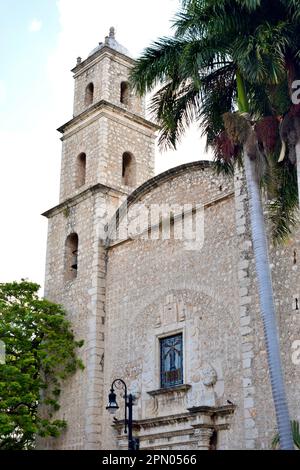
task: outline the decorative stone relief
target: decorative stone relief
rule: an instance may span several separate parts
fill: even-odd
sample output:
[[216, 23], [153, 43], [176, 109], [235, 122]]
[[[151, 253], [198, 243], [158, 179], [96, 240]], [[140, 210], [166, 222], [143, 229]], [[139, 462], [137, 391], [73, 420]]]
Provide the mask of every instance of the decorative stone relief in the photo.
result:
[[217, 381], [217, 374], [214, 368], [210, 364], [206, 363], [202, 367], [199, 372], [201, 382], [202, 386], [202, 391], [201, 404], [207, 406], [216, 406], [216, 396], [215, 392], [214, 387]]
[[175, 323], [177, 320], [177, 304], [178, 303], [174, 302], [164, 306], [163, 313], [163, 322], [166, 326], [167, 325], [171, 323]]
[[178, 306], [178, 321], [181, 322], [185, 320], [186, 318], [186, 307], [183, 302], [180, 302]]
[[213, 434], [213, 428], [197, 427], [195, 425], [194, 430], [194, 435], [197, 440], [198, 443], [197, 448], [199, 450], [209, 450], [210, 448], [210, 440]]
[[217, 374], [217, 380], [215, 384], [214, 385], [214, 390], [216, 397], [216, 398], [220, 400], [220, 403], [222, 403], [222, 398], [224, 394], [224, 380], [222, 363], [222, 359], [218, 359], [214, 360], [213, 364], [213, 368], [214, 368]]
[[217, 373], [215, 369], [209, 364], [207, 364], [200, 370], [200, 374], [203, 384], [207, 387], [213, 386], [216, 384], [217, 380]]
[[[188, 450], [211, 450], [213, 432], [220, 433], [226, 432], [231, 429], [231, 421], [236, 407], [232, 405], [217, 407], [210, 407], [206, 406], [190, 408], [179, 414], [169, 414], [164, 416], [160, 415], [156, 417], [148, 418], [140, 420], [135, 420], [134, 427], [134, 432], [140, 439], [141, 450], [151, 449]], [[114, 425], [118, 434], [119, 448], [126, 450], [127, 442], [127, 437], [123, 432], [123, 422], [116, 420]]]
[[156, 319], [155, 327], [158, 328], [164, 325], [168, 325], [172, 323], [181, 322], [185, 321], [187, 318], [187, 314], [189, 310], [189, 305], [186, 305], [183, 299], [177, 300], [173, 294], [170, 294], [165, 297], [164, 303]]

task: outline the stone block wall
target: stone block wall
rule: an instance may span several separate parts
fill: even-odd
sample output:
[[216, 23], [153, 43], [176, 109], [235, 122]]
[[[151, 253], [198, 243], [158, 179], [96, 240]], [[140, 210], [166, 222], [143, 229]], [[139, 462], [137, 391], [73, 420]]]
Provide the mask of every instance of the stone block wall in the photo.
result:
[[[65, 306], [77, 338], [85, 342], [80, 354], [86, 368], [66, 382], [61, 397], [61, 408], [57, 416], [68, 420], [68, 428], [58, 440], [50, 439], [41, 444], [41, 448], [78, 449], [95, 449], [127, 446], [119, 426], [111, 427], [111, 418], [104, 409], [112, 379], [124, 378], [137, 400], [134, 412], [142, 448], [196, 449], [209, 447], [212, 428], [218, 432], [217, 449], [269, 449], [276, 429], [257, 288], [250, 227], [247, 193], [243, 172], [236, 172], [234, 179], [214, 175], [209, 162], [197, 162], [174, 168], [154, 178], [155, 132], [158, 127], [145, 119], [145, 101], [129, 91], [127, 103], [121, 103], [121, 82], [127, 82], [134, 60], [108, 46], [107, 40], [106, 45], [75, 67], [74, 119], [60, 128], [63, 143], [60, 192], [60, 204], [44, 214], [49, 218], [45, 297]], [[300, 366], [292, 361], [293, 343], [300, 340], [300, 228], [289, 242], [275, 247], [269, 237], [270, 257], [285, 379], [292, 418], [300, 420]], [[160, 392], [159, 339], [177, 332], [183, 333], [184, 351], [184, 386], [167, 394]], [[199, 231], [200, 243], [179, 239], [181, 220], [173, 212], [170, 227], [162, 226], [163, 213], [157, 213], [154, 222], [146, 211], [142, 220], [138, 217], [141, 210], [170, 205], [177, 209], [189, 204], [190, 209], [186, 217], [190, 233], [204, 220], [203, 231]], [[66, 268], [65, 241], [71, 233], [77, 233], [79, 240], [77, 278], [66, 280], [64, 273]], [[125, 152], [133, 156], [136, 179], [130, 186], [124, 185], [122, 159]], [[122, 237], [111, 237], [115, 219], [111, 219], [128, 195], [129, 214], [127, 218], [118, 210]], [[88, 83], [94, 83], [93, 104], [85, 103], [85, 91]], [[86, 166], [80, 168], [80, 179], [77, 173], [77, 157], [86, 154]], [[85, 177], [85, 183], [78, 188], [78, 180]], [[145, 230], [138, 233], [139, 221]], [[107, 233], [111, 239], [107, 244]]]
[[[245, 448], [254, 449], [269, 449], [276, 430], [275, 416], [270, 383], [259, 301], [254, 256], [252, 246], [246, 184], [243, 172], [237, 172], [235, 177], [237, 234], [239, 239], [239, 282], [241, 298], [240, 303], [241, 328], [242, 334], [244, 402], [245, 423]], [[267, 229], [269, 240], [269, 250], [278, 329], [280, 340], [281, 354], [291, 419], [299, 419], [300, 383], [300, 367], [294, 364], [292, 360], [292, 346], [294, 341], [300, 338], [300, 316], [296, 308], [297, 291], [300, 284], [299, 271], [297, 265], [297, 254], [299, 250], [300, 230], [296, 230], [288, 242], [275, 246], [272, 239], [271, 226], [267, 221]]]
[[[65, 305], [77, 338], [86, 340], [80, 354], [87, 368], [70, 379], [62, 391], [60, 416], [68, 420], [68, 430], [58, 440], [48, 440], [43, 447], [77, 449], [122, 448], [127, 443], [120, 429], [113, 428], [110, 415], [105, 410], [107, 396], [113, 378], [124, 378], [132, 392], [138, 396], [133, 416], [140, 424], [141, 448], [197, 449], [195, 433], [187, 410], [196, 407], [224, 408], [230, 401], [234, 407], [233, 416], [218, 427], [217, 449], [269, 449], [276, 429], [259, 303], [249, 221], [247, 194], [243, 173], [237, 172], [234, 181], [214, 174], [209, 164], [198, 162], [175, 168], [146, 182], [129, 197], [129, 213], [126, 223], [136, 216], [137, 203], [149, 208], [153, 205], [204, 205], [204, 242], [198, 249], [172, 237], [176, 232], [176, 220], [169, 239], [162, 239], [161, 227], [157, 227], [154, 239], [147, 240], [145, 235], [119, 240], [112, 239], [109, 248], [104, 248], [101, 242], [105, 226], [124, 199], [124, 193], [99, 186], [88, 189], [50, 211], [45, 297]], [[300, 317], [298, 300], [300, 283], [298, 264], [300, 238], [298, 230], [286, 245], [274, 247], [270, 240], [270, 256], [287, 392], [292, 418], [299, 420], [299, 402], [300, 366], [292, 362], [293, 342], [300, 339]], [[160, 394], [159, 361], [159, 341], [161, 337], [181, 332], [184, 336], [184, 389], [167, 394]], [[79, 237], [78, 277], [74, 281], [64, 282], [64, 240], [74, 231]], [[216, 379], [207, 386], [206, 379], [207, 370], [213, 371]], [[118, 391], [120, 406], [123, 399]], [[122, 405], [118, 417], [122, 419]], [[158, 427], [157, 420], [163, 420]]]
[[[78, 126], [72, 126], [65, 133], [63, 139], [60, 192], [60, 201], [75, 196], [92, 185], [100, 183], [120, 190], [127, 194], [150, 178], [154, 175], [155, 133], [145, 125], [134, 122], [116, 112], [101, 109], [96, 116], [90, 116]], [[134, 186], [124, 186], [122, 179], [122, 157], [125, 152], [130, 152], [134, 157], [136, 177]], [[76, 188], [78, 166], [78, 156], [82, 153], [86, 153], [86, 170], [85, 185]]]
[[[76, 132], [66, 133], [63, 139], [61, 171], [60, 190], [60, 202], [81, 193], [85, 189], [101, 181], [100, 154], [101, 148], [103, 148], [104, 130], [102, 127], [101, 119], [91, 122], [89, 122]], [[82, 153], [86, 153], [86, 171], [85, 184], [80, 187], [76, 188], [77, 174], [77, 162], [78, 156]]]
[[[138, 392], [138, 401], [134, 411], [137, 420], [154, 420], [163, 416], [179, 416], [190, 407], [210, 405], [221, 406], [229, 401], [237, 405], [231, 423], [226, 429], [218, 431], [218, 449], [269, 449], [276, 431], [276, 427], [259, 304], [250, 228], [247, 192], [243, 173], [237, 172], [234, 181], [235, 198], [231, 198], [232, 182], [214, 176], [210, 168], [191, 167], [172, 176], [172, 170], [146, 184], [132, 200], [129, 212], [134, 211], [134, 201], [149, 207], [153, 204], [173, 204], [204, 203], [204, 245], [200, 251], [188, 251], [180, 240], [147, 240], [137, 237], [119, 244], [114, 241], [108, 251], [107, 292], [106, 302], [107, 332], [106, 354], [110, 359], [105, 364], [105, 386], [106, 390], [114, 377], [125, 377], [132, 392]], [[300, 313], [297, 309], [300, 283], [298, 268], [299, 236], [298, 230], [286, 245], [274, 247], [270, 240], [270, 257], [284, 370], [291, 417], [299, 420], [299, 402], [300, 366], [292, 362], [292, 343], [300, 338]], [[159, 389], [159, 337], [183, 331], [185, 354], [185, 383], [192, 387], [183, 392], [164, 395], [147, 393]], [[141, 445], [168, 448], [188, 448], [186, 441], [187, 430], [183, 428], [175, 440], [170, 430], [165, 432], [168, 439], [163, 440], [163, 435], [141, 435]], [[218, 378], [213, 389], [206, 389], [201, 372], [208, 364], [212, 366]], [[116, 430], [112, 430], [104, 444], [108, 448], [114, 436], [117, 447]], [[104, 426], [110, 428], [110, 418], [104, 412]]]
[[[49, 439], [40, 443], [40, 447], [56, 449], [99, 449], [102, 445], [102, 413], [104, 349], [105, 302], [106, 282], [105, 278], [106, 264], [106, 253], [101, 238], [105, 232], [104, 228], [108, 220], [118, 207], [120, 194], [112, 191], [106, 193], [98, 188], [94, 188], [86, 191], [72, 200], [58, 206], [45, 214], [49, 219], [49, 230], [48, 237], [45, 290], [45, 297], [50, 300], [63, 305], [71, 322], [75, 336], [79, 340], [84, 340], [84, 346], [78, 351], [85, 367], [84, 371], [79, 371], [65, 383], [60, 399], [61, 408], [57, 414], [57, 418], [65, 418], [68, 423], [68, 428], [59, 439]], [[70, 233], [77, 233], [79, 239], [78, 252], [78, 266], [77, 277], [70, 281], [65, 281], [64, 276], [65, 266], [65, 241]]]
[[103, 99], [105, 92], [105, 83], [103, 80], [104, 75], [107, 73], [107, 69], [109, 65], [109, 60], [110, 59], [106, 58], [102, 60], [95, 61], [86, 67], [84, 71], [80, 70], [80, 73], [75, 73], [74, 77], [75, 81], [74, 88], [74, 93], [73, 116], [76, 117], [90, 107], [85, 104], [85, 91], [87, 86], [92, 82], [94, 86], [94, 95], [93, 104]]
[[[101, 160], [100, 164], [101, 168], [102, 182], [107, 185], [118, 188], [128, 193], [149, 179], [154, 176], [155, 134], [144, 126], [133, 123], [126, 119], [121, 119], [117, 114], [111, 115], [103, 121], [103, 130], [105, 137], [101, 153]], [[122, 181], [122, 157], [125, 152], [129, 152], [134, 157], [136, 178], [134, 187], [125, 186]]]
[[[225, 406], [228, 400], [237, 405], [230, 428], [219, 432], [219, 448], [242, 448], [244, 441], [243, 421], [244, 417], [243, 404], [242, 355], [240, 325], [238, 270], [236, 259], [237, 237], [235, 227], [235, 207], [232, 183], [224, 178], [214, 176], [210, 168], [199, 165], [173, 177], [169, 175], [164, 182], [152, 181], [152, 188], [137, 200], [147, 205], [156, 204], [205, 204], [204, 217], [205, 224], [204, 245], [200, 250], [188, 251], [181, 240], [142, 240], [138, 238], [113, 245], [108, 250], [106, 313], [106, 355], [108, 359], [105, 363], [105, 389], [109, 390], [110, 383], [115, 378], [124, 377], [131, 391], [138, 393], [138, 400], [134, 412], [137, 420], [154, 419], [164, 416], [178, 416], [195, 406]], [[184, 339], [184, 382], [192, 387], [184, 392], [174, 393], [169, 396], [147, 393], [160, 388], [159, 365], [159, 337], [182, 331]], [[167, 446], [171, 448], [188, 448], [186, 441], [186, 430], [178, 431], [179, 435], [173, 437], [172, 430]], [[116, 433], [111, 428], [111, 417], [104, 411], [103, 422], [108, 431], [104, 446], [109, 449]], [[205, 386], [203, 382], [203, 371], [210, 366], [215, 370], [217, 378], [214, 386]], [[149, 445], [149, 436], [145, 435], [141, 441], [141, 447]], [[158, 440], [164, 436], [152, 436], [153, 446], [158, 445]]]
[[89, 58], [85, 61], [76, 69], [74, 77], [75, 81], [74, 100], [74, 106], [73, 115], [77, 116], [89, 108], [85, 102], [85, 91], [87, 86], [92, 82], [94, 86], [94, 95], [93, 104], [101, 100], [106, 100], [135, 114], [145, 117], [145, 99], [137, 96], [131, 90], [129, 93], [129, 99], [127, 105], [121, 103], [120, 99], [121, 95], [121, 82], [128, 82], [130, 70], [134, 62], [133, 60], [120, 54], [112, 49], [105, 49], [99, 52], [93, 57]]

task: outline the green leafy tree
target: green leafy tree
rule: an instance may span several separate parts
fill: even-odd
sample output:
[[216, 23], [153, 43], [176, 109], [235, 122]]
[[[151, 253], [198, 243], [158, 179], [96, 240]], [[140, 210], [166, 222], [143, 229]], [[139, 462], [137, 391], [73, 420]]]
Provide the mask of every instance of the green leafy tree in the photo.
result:
[[[194, 121], [198, 122], [207, 138], [207, 145], [213, 149], [217, 169], [232, 174], [236, 163], [244, 168], [248, 190], [251, 228], [261, 309], [272, 389], [281, 445], [281, 449], [292, 449], [293, 445], [280, 356], [266, 232], [261, 195], [262, 186], [267, 190], [267, 206], [273, 225], [274, 237], [280, 241], [289, 235], [297, 221], [296, 212], [298, 205], [297, 174], [294, 158], [286, 158], [286, 146], [281, 144], [289, 140], [288, 157], [294, 155], [297, 142], [293, 117], [298, 115], [298, 108], [291, 102], [291, 82], [300, 64], [300, 28], [299, 0], [184, 0], [180, 11], [174, 21], [175, 37], [159, 39], [143, 52], [132, 72], [131, 79], [134, 88], [141, 94], [160, 86], [153, 98], [151, 108], [161, 126], [160, 145], [175, 147], [189, 124]], [[290, 125], [283, 133], [282, 124], [290, 114]]]
[[62, 307], [38, 297], [39, 285], [22, 280], [22, 282], [0, 284], [0, 340], [5, 346], [5, 363], [0, 364], [0, 449], [29, 449], [34, 447], [36, 436], [49, 437], [57, 437], [67, 424], [64, 420], [53, 419], [53, 413], [59, 409], [59, 398], [62, 382], [79, 368], [84, 367], [76, 354], [76, 349], [82, 345], [82, 341], [75, 341], [69, 323], [65, 317], [65, 312]]

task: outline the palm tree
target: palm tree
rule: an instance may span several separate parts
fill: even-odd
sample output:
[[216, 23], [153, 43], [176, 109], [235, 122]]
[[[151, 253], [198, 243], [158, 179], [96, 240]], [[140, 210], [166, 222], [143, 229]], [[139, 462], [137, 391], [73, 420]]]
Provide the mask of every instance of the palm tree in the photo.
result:
[[[266, 231], [261, 198], [261, 184], [266, 186], [272, 198], [269, 204], [269, 210], [273, 221], [279, 220], [274, 229], [277, 237], [282, 238], [291, 232], [291, 225], [295, 224], [294, 212], [297, 201], [297, 181], [295, 168], [289, 158], [277, 163], [280, 151], [279, 118], [286, 103], [291, 106], [288, 94], [288, 77], [285, 72], [284, 49], [287, 43], [286, 33], [277, 17], [270, 23], [269, 18], [270, 1], [250, 0], [186, 0], [174, 22], [175, 36], [158, 40], [145, 50], [132, 71], [131, 80], [134, 87], [141, 95], [160, 84], [160, 89], [155, 94], [152, 101], [152, 110], [162, 127], [159, 144], [175, 148], [186, 128], [192, 121], [199, 121], [207, 138], [207, 145], [213, 147], [217, 169], [232, 173], [235, 162], [243, 163], [248, 190], [252, 236], [261, 309], [272, 389], [281, 448], [293, 450], [293, 444], [282, 370], [268, 252]], [[275, 0], [288, 10], [287, 4], [292, 2]], [[298, 16], [293, 14], [292, 21], [298, 25]]]
[[[299, 451], [300, 449], [300, 431], [299, 422], [295, 420], [294, 420], [292, 421], [291, 422], [292, 435], [293, 437], [294, 445]], [[272, 442], [272, 448], [276, 449], [279, 443], [279, 436], [280, 435], [276, 434]]]

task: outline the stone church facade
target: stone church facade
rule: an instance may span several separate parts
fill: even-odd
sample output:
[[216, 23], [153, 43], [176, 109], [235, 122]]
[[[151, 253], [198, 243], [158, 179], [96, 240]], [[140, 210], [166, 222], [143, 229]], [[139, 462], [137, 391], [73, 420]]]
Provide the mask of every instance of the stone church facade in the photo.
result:
[[[116, 40], [112, 28], [108, 37], [83, 61], [79, 58], [74, 69], [75, 89], [73, 118], [59, 129], [62, 135], [62, 160], [59, 204], [44, 214], [49, 220], [46, 269], [45, 297], [65, 306], [77, 338], [85, 341], [80, 353], [86, 368], [69, 379], [62, 392], [59, 417], [67, 419], [68, 427], [60, 438], [47, 440], [40, 445], [44, 448], [61, 449], [126, 449], [127, 443], [122, 424], [123, 412], [121, 408], [115, 422], [105, 409], [111, 382], [121, 377], [135, 397], [134, 416], [134, 433], [140, 440], [140, 449], [269, 449], [276, 430], [258, 297], [249, 222], [247, 194], [243, 173], [239, 172], [231, 179], [216, 175], [207, 160], [181, 165], [154, 177], [154, 157], [157, 126], [145, 118], [145, 101], [134, 95], [127, 82], [134, 62]], [[300, 229], [290, 241], [281, 247], [269, 245], [283, 364], [291, 417], [300, 420], [300, 365], [294, 351], [300, 339]], [[123, 394], [117, 390], [120, 408]], [[191, 228], [185, 232], [182, 228], [185, 222]]]

